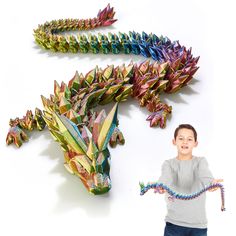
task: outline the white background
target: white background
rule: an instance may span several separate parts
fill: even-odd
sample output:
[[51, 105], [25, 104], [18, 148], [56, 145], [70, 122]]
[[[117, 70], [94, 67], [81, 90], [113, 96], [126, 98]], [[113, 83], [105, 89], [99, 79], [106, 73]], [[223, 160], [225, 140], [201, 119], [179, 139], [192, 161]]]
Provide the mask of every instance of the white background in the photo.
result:
[[53, 80], [69, 82], [76, 70], [84, 73], [98, 65], [102, 67], [112, 64], [119, 65], [130, 61], [141, 62], [144, 58], [130, 55], [72, 55], [56, 54], [42, 50], [34, 43], [33, 30], [37, 25], [54, 19], [65, 18], [86, 18], [96, 16], [98, 10], [106, 6], [108, 1], [55, 1], [43, 0], [37, 1], [14, 0], [1, 2], [0, 10], [1, 30], [0, 43], [1, 47], [0, 54], [1, 61], [0, 80], [1, 85], [0, 99], [1, 103], [0, 126], [0, 235], [6, 236], [17, 235], [79, 235], [83, 234], [90, 235], [162, 235], [164, 227], [164, 217], [166, 213], [164, 197], [150, 192], [143, 197], [139, 196], [139, 181], [155, 181], [159, 177], [162, 163], [166, 159], [175, 157], [176, 151], [171, 142], [174, 130], [180, 123], [190, 123], [197, 129], [199, 137], [199, 145], [193, 154], [206, 157], [214, 176], [225, 180], [227, 212], [220, 212], [220, 196], [219, 191], [207, 194], [207, 210], [209, 222], [209, 236], [224, 235], [226, 230], [230, 236], [234, 234], [236, 212], [235, 161], [235, 119], [232, 115], [235, 109], [235, 31], [235, 10], [232, 1], [183, 1], [109, 1], [115, 8], [117, 21], [113, 26], [95, 31], [111, 32], [126, 32], [133, 30], [167, 36], [173, 40], [179, 39], [180, 43], [193, 48], [193, 54], [201, 57], [199, 63], [200, 68], [193, 81], [178, 94], [162, 97], [169, 104], [173, 106], [173, 113], [167, 124], [167, 128], [163, 130], [159, 128], [149, 128], [149, 124], [145, 120], [149, 113], [145, 108], [140, 108], [136, 100], [131, 99], [119, 107], [120, 126], [126, 138], [126, 145], [111, 150], [112, 158], [111, 168], [112, 188], [108, 195], [98, 196], [89, 195], [78, 178], [67, 173], [63, 166], [63, 156], [58, 144], [54, 142], [47, 130], [30, 134], [30, 141], [18, 149], [12, 146], [8, 147], [5, 144], [9, 118], [22, 117], [27, 109], [42, 108], [40, 95], [49, 96], [53, 91]]

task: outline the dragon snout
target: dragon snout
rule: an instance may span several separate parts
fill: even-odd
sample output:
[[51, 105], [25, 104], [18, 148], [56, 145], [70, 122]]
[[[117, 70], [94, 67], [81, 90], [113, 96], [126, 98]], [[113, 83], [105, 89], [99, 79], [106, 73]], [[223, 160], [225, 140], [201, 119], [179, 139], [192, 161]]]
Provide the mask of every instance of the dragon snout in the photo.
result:
[[92, 179], [91, 184], [89, 184], [89, 191], [92, 193], [96, 195], [99, 194], [103, 194], [108, 192], [111, 188], [111, 182], [110, 178], [107, 174], [103, 173], [95, 173], [92, 177], [93, 181]]

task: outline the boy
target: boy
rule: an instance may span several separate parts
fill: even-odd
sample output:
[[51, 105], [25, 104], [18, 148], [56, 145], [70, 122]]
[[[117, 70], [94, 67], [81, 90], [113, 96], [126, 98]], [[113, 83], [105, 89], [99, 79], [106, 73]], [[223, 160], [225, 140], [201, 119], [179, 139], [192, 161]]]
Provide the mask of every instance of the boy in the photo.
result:
[[[165, 161], [162, 166], [162, 172], [158, 182], [167, 185], [176, 192], [188, 194], [198, 191], [206, 185], [224, 181], [221, 179], [214, 179], [211, 172], [208, 167], [208, 163], [204, 157], [197, 157], [192, 155], [193, 148], [197, 147], [198, 144], [197, 139], [197, 132], [190, 124], [181, 124], [175, 129], [173, 143], [177, 149], [177, 157]], [[189, 201], [185, 201], [176, 199], [172, 200], [166, 196], [167, 206], [167, 215], [165, 219], [166, 223], [164, 234], [164, 236], [207, 236], [207, 222], [205, 208], [206, 195], [205, 193], [197, 198]], [[164, 193], [165, 189], [159, 188], [158, 193]], [[210, 191], [217, 190], [214, 189]]]

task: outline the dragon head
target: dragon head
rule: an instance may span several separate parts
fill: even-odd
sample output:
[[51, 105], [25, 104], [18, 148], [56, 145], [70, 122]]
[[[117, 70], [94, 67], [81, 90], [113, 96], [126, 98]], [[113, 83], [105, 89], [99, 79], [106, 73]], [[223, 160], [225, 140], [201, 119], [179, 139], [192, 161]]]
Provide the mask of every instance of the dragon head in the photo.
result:
[[89, 127], [85, 126], [79, 129], [80, 123], [76, 124], [64, 115], [60, 114], [50, 107], [50, 103], [44, 99], [44, 105], [45, 109], [44, 114], [44, 119], [54, 139], [59, 142], [64, 153], [66, 169], [71, 173], [77, 175], [82, 181], [84, 185], [88, 190], [90, 192], [94, 194], [102, 194], [109, 191], [111, 187], [111, 183], [109, 174], [110, 170], [110, 154], [107, 146], [115, 128], [117, 123], [117, 114], [118, 104], [116, 103], [108, 115], [106, 116], [104, 109], [91, 121]]

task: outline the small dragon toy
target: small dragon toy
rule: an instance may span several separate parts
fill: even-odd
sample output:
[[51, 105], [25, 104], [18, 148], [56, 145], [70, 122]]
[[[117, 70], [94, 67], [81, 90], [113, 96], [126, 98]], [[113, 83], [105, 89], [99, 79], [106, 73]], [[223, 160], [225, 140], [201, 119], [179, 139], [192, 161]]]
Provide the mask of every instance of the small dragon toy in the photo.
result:
[[211, 184], [207, 186], [206, 186], [201, 190], [197, 192], [190, 194], [184, 194], [178, 193], [170, 189], [169, 187], [162, 183], [158, 183], [156, 182], [154, 183], [148, 183], [145, 187], [144, 183], [139, 183], [140, 187], [140, 195], [144, 195], [145, 193], [151, 189], [154, 189], [154, 193], [159, 192], [159, 188], [161, 188], [165, 190], [170, 196], [171, 199], [190, 200], [194, 199], [198, 197], [205, 192], [212, 189], [219, 188], [221, 193], [221, 211], [225, 211], [225, 206], [224, 189], [223, 185], [218, 183]]
[[[103, 69], [98, 66], [90, 71], [86, 75], [76, 72], [74, 76], [67, 84], [63, 82], [59, 85], [55, 80], [54, 85], [54, 94], [47, 98], [41, 95], [44, 111], [36, 108], [34, 113], [30, 110], [21, 118], [10, 119], [10, 128], [6, 140], [7, 144], [13, 143], [19, 148], [28, 138], [24, 130], [31, 131], [35, 129], [42, 130], [47, 126], [53, 137], [60, 144], [64, 154], [66, 170], [80, 178], [88, 191], [94, 194], [102, 194], [108, 192], [111, 187], [111, 183], [109, 175], [110, 166], [109, 162], [110, 156], [107, 144], [114, 146], [118, 143], [122, 145], [125, 141], [122, 133], [118, 128], [117, 111], [119, 102], [124, 102], [130, 95], [139, 101], [140, 106], [145, 107], [152, 113], [147, 119], [151, 126], [165, 127], [168, 116], [173, 108], [160, 100], [160, 93], [175, 93], [188, 84], [198, 69], [197, 64], [199, 57], [193, 57], [190, 49], [180, 45], [178, 41], [171, 42], [167, 37], [159, 37], [153, 34], [129, 32], [129, 36], [123, 32], [118, 35], [109, 33], [108, 36], [102, 34], [85, 36], [63, 35], [58, 33], [66, 31], [92, 29], [102, 26], [109, 26], [115, 22], [113, 9], [108, 5], [105, 9], [99, 12], [96, 18], [83, 20], [75, 19], [55, 20], [38, 26], [34, 33], [36, 43], [43, 48], [54, 52], [85, 53], [111, 53], [116, 54], [120, 53], [140, 55], [153, 58], [154, 62], [147, 60], [139, 64], [130, 63], [129, 65], [114, 66], [110, 65]], [[116, 103], [107, 117], [103, 109], [99, 114], [93, 110], [95, 106], [108, 104], [114, 101]]]

